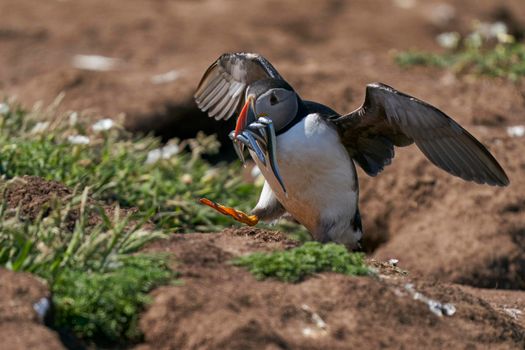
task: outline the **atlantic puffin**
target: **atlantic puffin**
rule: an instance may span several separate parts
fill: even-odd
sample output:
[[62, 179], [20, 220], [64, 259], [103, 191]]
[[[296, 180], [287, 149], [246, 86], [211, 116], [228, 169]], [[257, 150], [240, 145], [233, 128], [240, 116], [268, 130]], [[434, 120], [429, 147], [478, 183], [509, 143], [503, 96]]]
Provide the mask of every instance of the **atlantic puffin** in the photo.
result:
[[358, 249], [363, 233], [358, 203], [359, 192], [356, 163], [370, 176], [377, 176], [394, 159], [394, 147], [404, 147], [414, 143], [433, 164], [455, 176], [481, 184], [508, 186], [509, 180], [503, 169], [487, 149], [458, 123], [434, 106], [381, 83], [367, 84], [364, 104], [353, 112], [343, 115], [320, 103], [303, 100], [293, 88], [263, 56], [253, 53], [227, 53], [220, 56], [205, 72], [194, 95], [198, 107], [216, 120], [225, 120], [239, 113], [235, 128], [230, 135], [238, 155], [244, 162], [244, 149], [246, 148], [266, 179], [257, 204], [250, 215], [207, 201], [202, 201], [244, 223], [253, 224], [259, 220], [272, 221], [287, 214], [306, 227], [314, 239], [323, 242], [334, 242], [346, 245], [350, 249]]

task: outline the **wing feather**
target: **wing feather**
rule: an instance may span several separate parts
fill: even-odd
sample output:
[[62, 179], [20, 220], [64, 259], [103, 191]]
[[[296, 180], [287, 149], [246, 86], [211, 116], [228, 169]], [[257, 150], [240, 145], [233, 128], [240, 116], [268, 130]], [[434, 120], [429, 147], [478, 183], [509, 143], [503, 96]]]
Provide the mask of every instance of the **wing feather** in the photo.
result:
[[406, 146], [414, 142], [431, 162], [445, 171], [469, 181], [493, 185], [504, 186], [509, 185], [509, 180], [503, 169], [486, 148], [467, 131], [451, 118], [441, 111], [425, 102], [400, 92], [384, 84], [374, 83], [367, 86], [365, 101], [361, 107], [348, 115], [329, 119], [338, 129], [342, 140], [351, 155], [369, 175], [375, 176], [388, 164], [394, 156], [393, 146]]
[[219, 120], [223, 119], [227, 121], [234, 113], [238, 109], [244, 104], [245, 91], [247, 87], [255, 81], [267, 78], [271, 78], [282, 79], [276, 69], [263, 57], [257, 54], [249, 53], [228, 53], [220, 56], [205, 72], [194, 95], [197, 106], [202, 110], [208, 113], [209, 116]]

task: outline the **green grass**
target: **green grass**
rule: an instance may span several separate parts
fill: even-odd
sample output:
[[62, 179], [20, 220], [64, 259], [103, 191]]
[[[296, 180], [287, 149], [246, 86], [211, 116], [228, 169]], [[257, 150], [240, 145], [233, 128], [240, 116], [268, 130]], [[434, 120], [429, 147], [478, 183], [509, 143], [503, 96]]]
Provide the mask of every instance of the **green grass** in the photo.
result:
[[[158, 139], [148, 136], [134, 136], [117, 127], [99, 132], [93, 131], [89, 125], [68, 121], [68, 117], [53, 110], [26, 111], [15, 105], [4, 104], [0, 111], [0, 171], [2, 187], [9, 186], [10, 181], [18, 181], [18, 176], [31, 175], [61, 182], [78, 192], [70, 202], [63, 203], [58, 198], [41, 210], [47, 214], [33, 219], [22, 217], [19, 210], [9, 209], [4, 197], [0, 204], [0, 265], [15, 271], [27, 271], [46, 279], [52, 291], [55, 308], [53, 326], [73, 333], [89, 344], [108, 346], [133, 342], [140, 339], [137, 323], [139, 312], [149, 300], [147, 294], [155, 286], [171, 282], [177, 275], [168, 268], [169, 256], [150, 256], [139, 252], [148, 241], [165, 237], [168, 232], [213, 231], [233, 223], [229, 219], [198, 203], [198, 198], [204, 196], [247, 211], [256, 198], [257, 186], [243, 183], [239, 165], [220, 164], [213, 166], [202, 159], [203, 154], [216, 152], [219, 146], [214, 138], [199, 135], [196, 139], [173, 143], [181, 149], [177, 155], [154, 162], [147, 162], [150, 152], [161, 147]], [[108, 204], [118, 207], [113, 216], [108, 217], [99, 205]], [[69, 140], [76, 135], [82, 135], [89, 138], [89, 144], [74, 144]], [[119, 207], [135, 207], [139, 210], [128, 218]], [[72, 230], [68, 217], [72, 212], [79, 213]], [[145, 230], [142, 225], [146, 222], [155, 224], [154, 230]], [[98, 225], [89, 224], [93, 215], [100, 218]], [[41, 123], [45, 116], [51, 121], [47, 126]]]
[[152, 256], [141, 254], [123, 257], [118, 260], [118, 266], [105, 272], [87, 272], [76, 269], [67, 269], [60, 273], [53, 284], [54, 302], [57, 306], [54, 318], [54, 327], [71, 329], [77, 336], [87, 339], [96, 339], [98, 344], [112, 344], [138, 341], [142, 338], [137, 326], [139, 313], [144, 305], [150, 302], [150, 298], [147, 294], [153, 287], [169, 282], [174, 276], [167, 266], [165, 257]]
[[266, 253], [256, 253], [235, 259], [233, 262], [236, 265], [246, 267], [257, 279], [274, 278], [287, 282], [297, 282], [312, 274], [320, 272], [335, 272], [350, 275], [365, 275], [370, 274], [370, 270], [366, 265], [364, 259], [364, 255], [360, 253], [349, 253], [344, 246], [332, 243], [324, 244], [317, 242], [306, 242], [302, 246], [285, 251]]
[[464, 45], [458, 48], [440, 53], [432, 53], [414, 50], [399, 53], [395, 56], [395, 60], [401, 67], [420, 66], [432, 66], [440, 68], [448, 68], [458, 73], [462, 73], [480, 75], [485, 75], [495, 77], [500, 77], [514, 81], [525, 76], [525, 44], [512, 42], [510, 43], [499, 43], [495, 45], [484, 45], [481, 43], [474, 45]]
[[[149, 300], [146, 293], [157, 285], [167, 283], [175, 278], [175, 273], [168, 269], [168, 256], [152, 256], [136, 252], [146, 243], [165, 236], [160, 232], [141, 229], [141, 224], [130, 217], [121, 218], [118, 208], [113, 217], [107, 217], [102, 208], [88, 204], [86, 191], [68, 203], [53, 202], [49, 215], [30, 221], [21, 217], [18, 210], [7, 208], [5, 200], [0, 203], [0, 265], [15, 271], [25, 271], [33, 273], [47, 280], [53, 294], [54, 312], [53, 327], [69, 331], [89, 343], [110, 344], [132, 342], [140, 339], [137, 323], [139, 312]], [[67, 217], [73, 211], [80, 213], [72, 231], [68, 227]], [[102, 218], [100, 224], [90, 225], [88, 220], [93, 213]]]
[[[0, 116], [0, 173], [8, 178], [24, 175], [32, 175], [58, 181], [72, 187], [90, 186], [92, 198], [110, 203], [117, 202], [124, 207], [137, 207], [144, 216], [150, 216], [157, 228], [172, 232], [207, 231], [218, 230], [233, 221], [198, 203], [198, 198], [203, 196], [243, 210], [249, 210], [257, 197], [258, 187], [244, 182], [241, 177], [239, 164], [222, 164], [212, 166], [201, 158], [203, 154], [217, 152], [219, 146], [214, 137], [199, 135], [196, 139], [175, 143], [182, 150], [178, 155], [149, 164], [145, 162], [149, 152], [160, 147], [158, 139], [149, 136], [141, 137], [132, 136], [119, 128], [97, 133], [90, 132], [89, 126], [77, 123], [71, 126], [61, 118], [51, 124], [45, 132], [39, 133], [32, 132], [41, 116], [37, 113], [28, 113], [15, 106], [11, 106], [8, 113]], [[77, 134], [89, 136], [91, 142], [87, 145], [71, 144], [67, 138]]]

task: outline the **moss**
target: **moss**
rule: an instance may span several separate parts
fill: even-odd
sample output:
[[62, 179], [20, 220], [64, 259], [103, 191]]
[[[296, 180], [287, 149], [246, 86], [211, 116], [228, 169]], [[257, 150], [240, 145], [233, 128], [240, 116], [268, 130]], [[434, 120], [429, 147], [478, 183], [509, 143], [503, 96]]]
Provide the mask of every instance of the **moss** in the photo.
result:
[[236, 259], [232, 262], [236, 265], [245, 267], [258, 279], [263, 279], [271, 277], [287, 282], [297, 282], [314, 273], [323, 272], [335, 272], [350, 275], [366, 275], [371, 272], [365, 263], [363, 253], [350, 253], [344, 246], [332, 243], [326, 244], [322, 244], [318, 242], [306, 242], [302, 246], [282, 252], [264, 253], [256, 253]]

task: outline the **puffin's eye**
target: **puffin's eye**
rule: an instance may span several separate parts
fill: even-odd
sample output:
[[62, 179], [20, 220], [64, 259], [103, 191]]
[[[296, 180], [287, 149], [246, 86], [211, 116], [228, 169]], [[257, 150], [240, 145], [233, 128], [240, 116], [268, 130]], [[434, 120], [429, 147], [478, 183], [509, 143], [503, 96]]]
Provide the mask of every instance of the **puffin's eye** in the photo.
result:
[[273, 105], [277, 104], [279, 101], [277, 97], [273, 92], [270, 97], [270, 104]]

